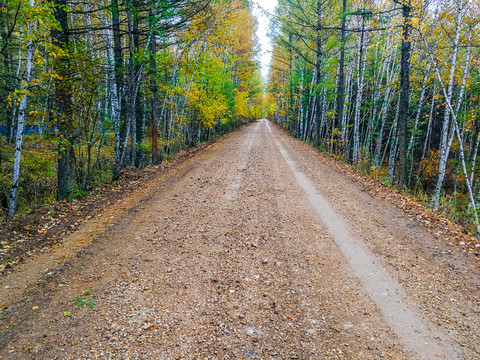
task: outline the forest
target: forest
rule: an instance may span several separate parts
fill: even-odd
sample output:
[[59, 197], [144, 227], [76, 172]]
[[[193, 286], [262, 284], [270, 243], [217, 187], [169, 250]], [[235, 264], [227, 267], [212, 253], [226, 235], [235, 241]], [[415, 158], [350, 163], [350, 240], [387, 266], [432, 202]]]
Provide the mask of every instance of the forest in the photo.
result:
[[263, 83], [255, 57], [258, 50], [255, 21], [249, 2], [238, 0], [53, 0], [2, 0], [0, 7], [1, 56], [0, 67], [0, 179], [1, 221], [30, 212], [37, 206], [56, 200], [70, 201], [83, 196], [100, 184], [118, 179], [123, 169], [130, 166], [140, 168], [165, 161], [181, 149], [191, 147], [224, 134], [247, 122], [260, 117], [264, 107]]
[[479, 40], [480, 4], [479, 0], [344, 0], [338, 1], [280, 0], [271, 29], [274, 47], [268, 85], [268, 100], [273, 106], [273, 120], [296, 136], [351, 164], [359, 170], [403, 191], [432, 209], [440, 212], [465, 226], [475, 233], [478, 229], [477, 209], [480, 203], [480, 187], [477, 160], [480, 141], [480, 120], [478, 116], [480, 97], [479, 68]]

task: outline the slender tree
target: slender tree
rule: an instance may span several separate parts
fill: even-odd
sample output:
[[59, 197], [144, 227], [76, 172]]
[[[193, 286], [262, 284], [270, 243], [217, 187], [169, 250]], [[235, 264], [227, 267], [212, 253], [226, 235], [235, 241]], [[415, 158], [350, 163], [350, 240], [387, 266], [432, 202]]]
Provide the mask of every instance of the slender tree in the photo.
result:
[[72, 108], [72, 94], [70, 77], [72, 64], [69, 52], [69, 29], [67, 11], [67, 0], [54, 0], [55, 9], [54, 14], [55, 19], [58, 23], [58, 27], [52, 30], [52, 42], [59, 52], [55, 62], [55, 66], [58, 76], [55, 85], [55, 109], [56, 124], [58, 132], [58, 150], [57, 199], [62, 200], [71, 200], [73, 196], [72, 189], [72, 179], [73, 171], [72, 167], [74, 159], [73, 145], [75, 144], [75, 133], [73, 129]]
[[[27, 19], [27, 32], [26, 37], [27, 41], [26, 52], [26, 67], [22, 77], [19, 94], [20, 98], [20, 103], [18, 109], [17, 134], [15, 145], [15, 152], [13, 170], [12, 184], [10, 192], [10, 196], [9, 207], [7, 217], [8, 221], [12, 219], [16, 209], [19, 183], [20, 173], [20, 164], [22, 152], [22, 147], [24, 139], [25, 119], [27, 105], [28, 91], [32, 69], [33, 61], [33, 42], [32, 38], [33, 28], [33, 19]], [[34, 0], [29, 0], [29, 5], [32, 12], [35, 5]]]
[[398, 149], [399, 167], [395, 182], [398, 187], [402, 187], [406, 185], [407, 177], [408, 156], [407, 147], [407, 126], [409, 114], [410, 80], [411, 54], [412, 48], [411, 44], [412, 26], [412, 4], [411, 0], [402, 0], [401, 2], [397, 1], [395, 2], [401, 5], [403, 21], [402, 30], [401, 58], [400, 63], [400, 98], [399, 102], [398, 131]]

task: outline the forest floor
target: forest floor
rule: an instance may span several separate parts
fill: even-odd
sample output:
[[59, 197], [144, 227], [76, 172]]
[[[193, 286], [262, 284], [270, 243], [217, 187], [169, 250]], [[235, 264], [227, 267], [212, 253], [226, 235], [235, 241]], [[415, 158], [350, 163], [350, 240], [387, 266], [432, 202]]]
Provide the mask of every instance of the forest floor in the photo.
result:
[[[23, 234], [19, 242], [4, 232], [5, 256], [17, 259], [4, 268], [0, 283], [0, 359], [405, 359], [480, 359], [480, 267], [478, 241], [447, 220], [291, 137], [263, 119], [198, 150], [182, 154], [171, 164], [139, 173], [126, 171], [124, 180], [87, 197], [81, 211], [78, 203], [66, 208], [37, 212], [37, 226], [17, 225], [16, 235]], [[25, 245], [38, 237], [40, 245]], [[64, 229], [62, 222], [75, 221]]]

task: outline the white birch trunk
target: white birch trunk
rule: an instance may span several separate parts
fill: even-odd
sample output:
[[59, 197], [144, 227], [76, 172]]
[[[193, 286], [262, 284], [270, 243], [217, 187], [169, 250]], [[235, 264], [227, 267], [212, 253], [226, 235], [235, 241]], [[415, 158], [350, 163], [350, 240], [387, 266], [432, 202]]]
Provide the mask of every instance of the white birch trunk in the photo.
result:
[[342, 132], [341, 139], [344, 153], [346, 153], [348, 148], [347, 144], [347, 140], [349, 136], [348, 130], [349, 130], [347, 125], [351, 117], [349, 110], [352, 91], [353, 73], [353, 66], [349, 66], [347, 69], [347, 72], [345, 88], [345, 105], [344, 116], [342, 116]]
[[473, 149], [471, 159], [471, 163], [470, 178], [469, 176], [470, 183], [473, 187], [474, 177], [474, 176], [476, 161], [480, 140], [480, 132], [476, 137], [474, 151]]
[[105, 55], [107, 60], [106, 69], [106, 73], [108, 77], [109, 86], [110, 114], [110, 118], [114, 128], [114, 167], [120, 162], [120, 129], [121, 107], [121, 102], [119, 101], [119, 97], [115, 75], [114, 57], [112, 47], [112, 39], [113, 37], [111, 27], [107, 23], [104, 18], [102, 10], [100, 10], [100, 19], [103, 29], [103, 34], [105, 46]]
[[[18, 113], [17, 131], [14, 160], [12, 184], [10, 195], [9, 207], [7, 217], [8, 221], [12, 219], [16, 209], [20, 171], [20, 167], [22, 148], [24, 136], [25, 116], [27, 105], [27, 91], [30, 80], [31, 73], [33, 62], [33, 42], [31, 38], [31, 35], [33, 31], [33, 22], [29, 20], [27, 27], [27, 32], [26, 37], [27, 41], [26, 56], [26, 68], [22, 78], [22, 81], [20, 85], [21, 97]], [[34, 0], [29, 0], [29, 5], [33, 10], [34, 4]]]
[[423, 106], [426, 89], [427, 81], [430, 74], [430, 70], [431, 66], [430, 63], [427, 67], [426, 72], [423, 79], [421, 91], [419, 98], [418, 107], [416, 114], [414, 125], [408, 146], [407, 153], [408, 155], [412, 150], [414, 145], [415, 139], [415, 135], [418, 125], [420, 118], [422, 107]]
[[392, 138], [390, 148], [389, 161], [388, 176], [392, 179], [394, 175], [395, 163], [398, 152], [398, 128], [397, 130], [398, 121], [400, 106], [400, 99], [397, 106], [395, 117], [394, 120], [392, 127]]
[[353, 138], [353, 154], [352, 158], [355, 165], [358, 161], [359, 156], [360, 136], [360, 108], [362, 103], [363, 85], [363, 77], [364, 71], [362, 71], [362, 57], [361, 59], [362, 50], [360, 47], [363, 47], [363, 41], [359, 40], [359, 51], [357, 69], [357, 93], [356, 100], [354, 117]]
[[[435, 107], [436, 85], [436, 83], [434, 82], [432, 94], [432, 100], [429, 115], [429, 119], [427, 127], [427, 131], [424, 143], [423, 150], [418, 169], [421, 170], [423, 166], [423, 161], [425, 157], [427, 148], [428, 147], [429, 139], [431, 135], [433, 116], [434, 111]], [[413, 169], [412, 167], [412, 171], [413, 173]], [[411, 178], [412, 174], [410, 174]]]
[[306, 69], [302, 68], [301, 73], [300, 91], [299, 95], [298, 124], [298, 129], [297, 136], [300, 137], [303, 132], [304, 123], [303, 120], [303, 94], [304, 74], [305, 70]]
[[396, 61], [396, 55], [392, 61], [392, 66], [387, 68], [388, 72], [387, 73], [387, 86], [385, 92], [385, 96], [384, 101], [380, 110], [379, 118], [381, 123], [376, 145], [374, 157], [374, 166], [377, 167], [381, 166], [382, 162], [380, 160], [381, 149], [383, 144], [383, 137], [390, 101], [389, 103], [391, 92], [392, 94], [393, 84], [397, 82], [398, 77], [398, 73], [393, 65]]
[[[432, 205], [435, 210], [438, 210], [441, 189], [443, 184], [449, 152], [448, 141], [448, 136], [450, 124], [450, 111], [445, 111], [444, 121], [443, 121], [440, 145], [439, 176], [438, 177], [437, 182], [432, 201]], [[463, 18], [463, 0], [462, 0], [458, 9], [456, 24], [456, 33], [453, 42], [451, 66], [449, 76], [448, 86], [444, 93], [446, 103], [451, 104], [453, 93], [454, 77], [457, 59], [458, 49], [460, 34], [460, 30]], [[444, 85], [440, 76], [439, 81], [443, 90]], [[431, 52], [429, 57], [432, 57]], [[436, 62], [434, 67], [437, 67]]]
[[[463, 141], [457, 119], [456, 113], [452, 106], [449, 95], [448, 90], [443, 83], [441, 77], [439, 69], [434, 57], [427, 44], [424, 38], [425, 44], [427, 47], [432, 63], [435, 68], [436, 75], [442, 89], [443, 94], [446, 100], [447, 109], [451, 116], [453, 121], [454, 130], [458, 140], [460, 153], [460, 158], [467, 188], [469, 201], [473, 211], [474, 218], [477, 228], [477, 236], [480, 235], [480, 225], [474, 196], [472, 187], [466, 166], [466, 163], [464, 154]], [[437, 208], [438, 206], [438, 200], [437, 202]], [[466, 66], [468, 67], [468, 63]]]
[[[14, 130], [16, 122], [15, 119], [17, 119], [18, 113], [18, 108], [16, 102], [14, 102], [14, 107], [12, 113], [12, 122], [9, 130], [8, 143], [10, 144], [13, 142]], [[16, 79], [20, 78], [19, 77], [22, 65], [22, 50], [21, 46], [19, 46], [18, 53], [18, 66], [16, 72]], [[22, 42], [22, 33], [20, 33], [19, 38], [19, 44], [23, 43]]]

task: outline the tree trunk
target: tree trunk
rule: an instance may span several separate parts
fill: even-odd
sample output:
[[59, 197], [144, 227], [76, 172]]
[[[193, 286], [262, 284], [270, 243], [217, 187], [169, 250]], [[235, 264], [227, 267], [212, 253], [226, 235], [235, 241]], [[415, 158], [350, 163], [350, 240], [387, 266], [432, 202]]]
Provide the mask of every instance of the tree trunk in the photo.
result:
[[[441, 189], [443, 184], [449, 152], [448, 141], [448, 136], [450, 125], [450, 111], [446, 109], [442, 128], [440, 150], [439, 173], [436, 186], [431, 204], [436, 211], [438, 209]], [[457, 58], [461, 24], [463, 17], [462, 0], [458, 9], [456, 24], [456, 32], [455, 37], [453, 40], [452, 57], [449, 78], [448, 87], [445, 96], [445, 100], [447, 103], [451, 103], [454, 86], [454, 77]], [[441, 77], [439, 81], [442, 88], [444, 87]], [[434, 57], [430, 52], [430, 58]]]
[[301, 77], [299, 93], [299, 102], [298, 115], [297, 138], [301, 138], [302, 134], [303, 134], [304, 120], [303, 102], [304, 82], [304, 77], [305, 69], [306, 68], [302, 67], [301, 72]]
[[[16, 121], [18, 118], [18, 109], [15, 101], [14, 106], [12, 113], [12, 117], [10, 123], [8, 139], [8, 144], [12, 144], [14, 136], [14, 132], [16, 123]], [[21, 46], [19, 46], [18, 51], [18, 64], [16, 72], [16, 79], [18, 79], [20, 75], [20, 73], [22, 66], [22, 50]], [[19, 43], [23, 42], [22, 41], [22, 33], [20, 33], [19, 38]]]
[[[27, 94], [25, 92], [29, 84], [33, 62], [33, 40], [30, 38], [33, 30], [33, 22], [28, 20], [27, 32], [26, 67], [25, 71], [22, 77], [22, 81], [20, 86], [20, 90], [22, 93], [20, 103], [18, 110], [17, 133], [16, 139], [13, 172], [12, 185], [10, 193], [9, 210], [8, 208], [7, 220], [12, 220], [14, 214], [16, 209], [20, 171], [20, 165], [23, 141], [24, 137], [25, 113], [27, 106]], [[35, 5], [33, 0], [29, 0], [29, 4], [32, 9]]]
[[[374, 166], [377, 167], [381, 166], [383, 162], [380, 157], [383, 143], [383, 136], [390, 103], [390, 96], [392, 92], [392, 88], [397, 79], [397, 73], [393, 67], [387, 74], [387, 86], [385, 94], [383, 103], [380, 111], [379, 118], [381, 123], [379, 133], [377, 137], [377, 141], [375, 149], [374, 162]], [[395, 63], [395, 56], [392, 62]]]
[[364, 40], [365, 20], [362, 16], [362, 22], [361, 33], [359, 41], [359, 51], [357, 67], [357, 89], [355, 111], [354, 119], [353, 138], [353, 154], [352, 156], [353, 164], [357, 164], [359, 160], [360, 134], [360, 120], [362, 99], [363, 87], [363, 63], [362, 65], [363, 57]]
[[[132, 124], [132, 134], [134, 135], [132, 141], [132, 151], [133, 165], [139, 168], [143, 157], [140, 145], [143, 141], [144, 137], [144, 129], [142, 125], [142, 108], [143, 110], [141, 92], [135, 89], [134, 93], [135, 99], [133, 113], [134, 111], [134, 121]], [[139, 19], [138, 12], [138, 0], [133, 0], [132, 4], [133, 8], [133, 34], [134, 50], [138, 51], [140, 48]], [[140, 87], [142, 77], [140, 71], [141, 66], [139, 64], [135, 64], [134, 68], [135, 72], [135, 78], [136, 82], [134, 82], [137, 89]]]
[[113, 178], [117, 179], [120, 173], [122, 167], [121, 160], [121, 149], [122, 144], [121, 133], [122, 122], [121, 115], [124, 107], [122, 106], [123, 88], [123, 64], [121, 40], [119, 10], [118, 0], [112, 0], [111, 3], [112, 29], [113, 33], [114, 53], [114, 60], [115, 78], [118, 100], [118, 107], [119, 113], [118, 122], [114, 123], [115, 131], [114, 159], [113, 170]]
[[337, 123], [336, 125], [338, 129], [341, 129], [343, 118], [345, 84], [344, 67], [345, 57], [345, 53], [346, 23], [346, 19], [347, 15], [346, 11], [347, 7], [347, 1], [343, 0], [341, 31], [340, 57], [339, 62], [338, 88], [336, 103], [337, 119]]
[[[435, 69], [436, 75], [442, 89], [446, 102], [447, 111], [450, 113], [453, 121], [454, 132], [458, 140], [460, 160], [462, 165], [463, 172], [468, 193], [469, 202], [472, 210], [477, 228], [477, 236], [480, 236], [480, 226], [478, 214], [477, 212], [475, 199], [473, 193], [472, 184], [471, 184], [466, 166], [465, 155], [464, 157], [463, 139], [460, 133], [460, 130], [457, 119], [456, 112], [453, 108], [451, 101], [452, 95], [450, 91], [450, 81], [448, 90], [443, 83], [438, 66], [430, 50], [429, 52], [430, 57]], [[466, 71], [464, 74], [463, 84], [466, 82]], [[454, 51], [453, 58], [456, 58], [456, 51]], [[458, 38], [453, 45], [458, 44]], [[457, 35], [458, 33], [458, 24], [457, 22]], [[468, 69], [468, 62], [466, 65], [466, 69]], [[438, 207], [438, 200], [435, 205]], [[458, 110], [460, 106], [457, 104]], [[458, 11], [461, 12], [461, 7]], [[452, 68], [450, 73], [452, 75]]]
[[155, 0], [150, 0], [149, 21], [150, 41], [149, 45], [150, 59], [150, 87], [152, 94], [151, 105], [152, 127], [152, 163], [156, 164], [159, 160], [158, 143], [158, 138], [159, 134], [158, 127], [159, 123], [158, 110], [158, 100], [157, 69], [155, 55], [156, 57], [156, 33], [154, 28], [155, 10]]
[[419, 172], [423, 167], [423, 160], [425, 159], [426, 151], [428, 147], [429, 141], [431, 134], [432, 128], [433, 118], [435, 107], [436, 85], [435, 81], [433, 85], [432, 96], [431, 105], [429, 115], [429, 120], [427, 126], [427, 132], [425, 137], [423, 149], [421, 159], [420, 157], [419, 168], [418, 166]]
[[[351, 147], [349, 146], [348, 141], [349, 136], [348, 129], [348, 125], [351, 119], [351, 117], [349, 113], [349, 109], [347, 107], [347, 111], [343, 111], [347, 114], [342, 115], [341, 136], [342, 148], [347, 160], [349, 157], [349, 152]], [[347, 67], [346, 85], [345, 88], [346, 89], [345, 94], [345, 104], [349, 104], [352, 96], [353, 70], [353, 64]]]
[[411, 23], [412, 9], [410, 2], [405, 2], [402, 7], [403, 19], [403, 30], [402, 35], [401, 58], [400, 87], [400, 100], [399, 105], [400, 109], [398, 119], [398, 157], [399, 159], [397, 177], [395, 183], [400, 188], [406, 184], [407, 176], [407, 163], [408, 159], [407, 144], [407, 128], [409, 104], [410, 78], [411, 39], [412, 25]]
[[56, 106], [55, 108], [59, 138], [58, 153], [58, 165], [57, 200], [72, 200], [73, 195], [71, 185], [73, 171], [74, 155], [73, 146], [75, 143], [75, 134], [71, 118], [72, 108], [72, 97], [71, 84], [69, 78], [71, 70], [71, 62], [69, 53], [69, 33], [67, 11], [67, 0], [54, 0], [55, 10], [54, 15], [56, 20], [60, 25], [58, 29], [52, 30], [52, 39], [54, 45], [64, 50], [66, 54], [62, 56], [57, 56], [55, 63], [55, 67], [62, 80], [56, 82], [55, 96]]
[[394, 176], [394, 170], [397, 154], [398, 156], [398, 121], [400, 110], [400, 101], [399, 99], [396, 112], [392, 126], [391, 134], [390, 148], [389, 161], [388, 176], [391, 178], [395, 177]]
[[427, 67], [426, 72], [423, 79], [422, 86], [419, 98], [418, 107], [416, 114], [414, 125], [412, 131], [408, 145], [407, 152], [408, 156], [412, 158], [409, 174], [407, 178], [407, 185], [409, 185], [411, 181], [412, 172], [413, 166], [413, 155], [416, 136], [416, 132], [418, 127], [418, 125], [422, 111], [427, 85], [427, 81], [430, 74], [430, 63]]
[[312, 113], [312, 119], [311, 124], [314, 125], [314, 135], [317, 145], [320, 145], [320, 124], [322, 113], [322, 101], [323, 91], [320, 91], [319, 87], [321, 83], [322, 79], [322, 40], [321, 36], [322, 22], [322, 3], [319, 1], [317, 1], [317, 22], [316, 33], [317, 31], [316, 41], [317, 45], [316, 50], [315, 76], [314, 105], [314, 110]]
[[[140, 81], [140, 75], [137, 70], [137, 67], [134, 62], [135, 47], [134, 28], [134, 23], [132, 7], [132, 0], [126, 0], [127, 8], [127, 30], [129, 50], [128, 72], [129, 72], [127, 92], [128, 96], [127, 111], [126, 133], [124, 139], [125, 143], [121, 157], [121, 163], [122, 167], [134, 164], [136, 138], [136, 103], [137, 97], [135, 91]], [[130, 148], [127, 146], [130, 140]]]

